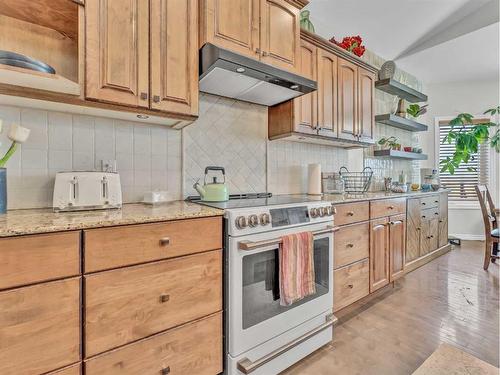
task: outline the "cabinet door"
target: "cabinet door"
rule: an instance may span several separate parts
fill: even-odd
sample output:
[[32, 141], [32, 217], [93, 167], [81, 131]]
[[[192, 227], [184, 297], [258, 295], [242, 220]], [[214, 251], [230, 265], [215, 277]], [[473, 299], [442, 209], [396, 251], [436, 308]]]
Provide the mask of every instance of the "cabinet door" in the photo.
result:
[[358, 93], [358, 77], [357, 66], [343, 59], [339, 58], [338, 61], [338, 118], [338, 137], [344, 139], [353, 140], [357, 140], [357, 131], [358, 113], [357, 109]]
[[[317, 91], [304, 95], [298, 98], [294, 99], [294, 104], [296, 127], [296, 131], [304, 133], [316, 133], [318, 100]], [[312, 44], [304, 40], [301, 40], [301, 49], [300, 74], [303, 76], [315, 81], [317, 80], [317, 48]]]
[[149, 107], [149, 0], [144, 0], [87, 0], [85, 4], [86, 20], [86, 98], [131, 106]]
[[390, 280], [391, 282], [404, 275], [405, 255], [405, 240], [406, 218], [404, 214], [390, 217], [389, 235], [390, 239], [389, 243], [390, 251]]
[[260, 11], [261, 22], [260, 23], [260, 31], [262, 55], [261, 61], [277, 67], [282, 68], [295, 73], [299, 71], [300, 49], [300, 27], [299, 23], [300, 19], [299, 13], [299, 9], [284, 0], [261, 0]]
[[383, 218], [371, 221], [370, 240], [370, 293], [375, 291], [388, 284], [390, 276], [389, 265], [389, 241], [388, 218]]
[[337, 137], [337, 57], [333, 54], [327, 51], [318, 48], [318, 95], [319, 121], [320, 135]]
[[203, 0], [201, 12], [201, 44], [208, 42], [218, 46], [256, 59], [260, 59], [259, 20], [259, 0]]
[[358, 92], [359, 96], [358, 101], [359, 116], [358, 125], [359, 127], [357, 132], [360, 138], [359, 140], [365, 142], [372, 142], [374, 133], [375, 104], [374, 97], [375, 74], [362, 68], [358, 68], [358, 76], [359, 88]]
[[422, 215], [421, 223], [420, 244], [419, 257], [421, 257], [427, 254], [431, 251], [430, 234], [431, 230], [431, 222], [430, 218], [427, 218], [426, 215]]
[[198, 54], [197, 31], [198, 27], [197, 16], [198, 9], [196, 0], [151, 0], [151, 57], [150, 61], [151, 81], [151, 107], [158, 110], [179, 113], [189, 115], [197, 115], [198, 109]]
[[445, 246], [448, 242], [448, 193], [440, 193], [439, 198], [439, 223], [438, 246], [441, 247]]
[[405, 256], [406, 264], [420, 257], [421, 237], [421, 228], [422, 224], [420, 199], [409, 199], [407, 205], [407, 227], [406, 250], [406, 258]]
[[439, 218], [435, 217], [430, 220], [429, 226], [429, 237], [430, 235], [429, 242], [429, 251], [431, 252], [439, 248]]

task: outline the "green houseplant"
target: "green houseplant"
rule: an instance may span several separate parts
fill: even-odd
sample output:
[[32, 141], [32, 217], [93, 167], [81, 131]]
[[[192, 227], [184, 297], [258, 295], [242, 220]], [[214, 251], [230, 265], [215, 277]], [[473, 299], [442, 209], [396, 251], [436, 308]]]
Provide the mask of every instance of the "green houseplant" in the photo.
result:
[[[490, 109], [484, 112], [485, 115], [496, 116], [496, 123], [491, 122], [478, 123], [474, 124], [474, 116], [468, 113], [461, 113], [449, 122], [451, 128], [447, 135], [443, 139], [442, 143], [454, 144], [455, 150], [452, 156], [440, 161], [441, 172], [447, 171], [451, 174], [454, 174], [456, 169], [462, 164], [474, 159], [475, 155], [478, 151], [480, 144], [488, 142], [493, 149], [500, 154], [500, 125], [498, 120], [500, 113], [500, 106], [497, 107]], [[474, 168], [468, 168], [470, 171]]]

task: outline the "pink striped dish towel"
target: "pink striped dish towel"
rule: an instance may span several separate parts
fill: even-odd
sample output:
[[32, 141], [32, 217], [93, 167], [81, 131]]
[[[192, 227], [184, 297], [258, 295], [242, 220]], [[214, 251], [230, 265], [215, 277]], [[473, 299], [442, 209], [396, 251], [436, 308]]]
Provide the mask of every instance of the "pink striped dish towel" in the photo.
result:
[[316, 292], [314, 264], [313, 235], [310, 231], [282, 236], [279, 252], [279, 276], [280, 298], [280, 305], [284, 306], [288, 306]]

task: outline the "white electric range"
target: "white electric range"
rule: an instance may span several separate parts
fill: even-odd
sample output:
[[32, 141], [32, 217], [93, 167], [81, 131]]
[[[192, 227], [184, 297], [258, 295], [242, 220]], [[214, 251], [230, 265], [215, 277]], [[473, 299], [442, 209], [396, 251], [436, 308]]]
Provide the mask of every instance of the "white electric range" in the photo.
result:
[[[267, 196], [243, 195], [225, 202], [198, 202], [225, 210], [225, 283], [225, 374], [239, 374], [268, 375], [277, 374], [332, 340], [335, 318], [332, 313], [333, 305], [333, 234], [335, 230], [333, 218], [335, 211], [330, 202], [322, 202], [321, 197], [301, 196]], [[314, 262], [317, 293], [287, 307], [281, 306], [279, 301], [278, 268], [278, 254], [281, 235], [310, 230], [314, 235]]]

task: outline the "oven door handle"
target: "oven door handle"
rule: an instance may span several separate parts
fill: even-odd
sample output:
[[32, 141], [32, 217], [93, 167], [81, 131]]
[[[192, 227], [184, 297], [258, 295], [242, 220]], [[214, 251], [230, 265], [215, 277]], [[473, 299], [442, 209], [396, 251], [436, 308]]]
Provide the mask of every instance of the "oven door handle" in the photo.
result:
[[[282, 242], [281, 238], [277, 238], [275, 239], [259, 241], [239, 241], [238, 246], [239, 250], [249, 251], [257, 248], [281, 244]], [[340, 228], [332, 225], [329, 225], [324, 229], [312, 232], [313, 236], [316, 236], [324, 234], [331, 233], [338, 231]]]
[[332, 314], [326, 315], [326, 322], [321, 325], [313, 330], [301, 336], [287, 344], [277, 349], [266, 356], [262, 357], [255, 361], [252, 361], [247, 358], [246, 357], [237, 362], [237, 366], [238, 370], [245, 374], [249, 374], [269, 362], [295, 347], [304, 342], [324, 330], [333, 326], [338, 322], [338, 318], [337, 318]]

